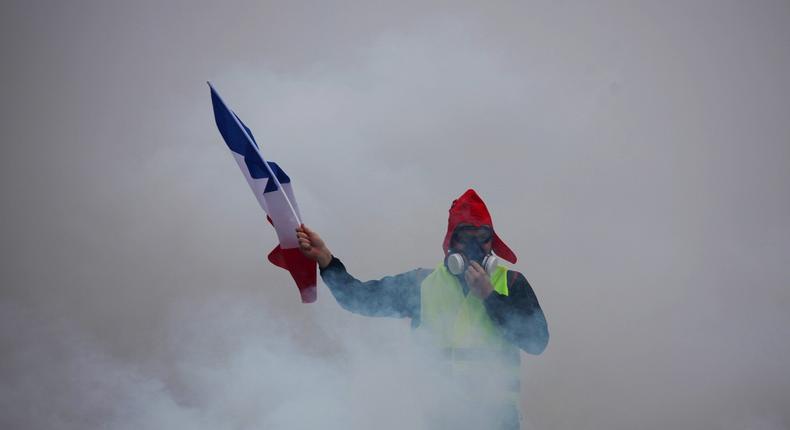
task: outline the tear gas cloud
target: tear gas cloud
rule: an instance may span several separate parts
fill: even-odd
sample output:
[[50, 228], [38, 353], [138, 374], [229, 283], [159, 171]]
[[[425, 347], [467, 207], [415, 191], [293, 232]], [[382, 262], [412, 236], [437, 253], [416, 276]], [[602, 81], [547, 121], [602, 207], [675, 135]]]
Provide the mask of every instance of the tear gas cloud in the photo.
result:
[[[104, 353], [100, 347], [64, 321], [36, 322], [21, 309], [4, 306], [2, 340], [12, 348], [4, 362], [3, 428], [181, 428], [212, 429], [251, 428], [323, 428], [334, 429], [361, 428], [436, 428], [437, 419], [443, 419], [450, 428], [482, 428], [495, 418], [486, 412], [486, 385], [471, 388], [446, 378], [435, 360], [408, 339], [408, 330], [391, 324], [351, 336], [342, 320], [334, 320], [324, 304], [313, 309], [327, 325], [322, 334], [334, 340], [329, 346], [300, 345], [293, 339], [301, 337], [285, 321], [274, 319], [258, 308], [235, 299], [216, 297], [212, 304], [191, 304], [173, 312], [169, 323], [160, 331], [162, 354], [174, 357], [143, 368]], [[478, 410], [458, 410], [457, 405], [471, 397], [479, 399]]]
[[426, 4], [422, 2], [330, 4], [238, 2], [88, 2], [13, 2], [2, 5], [3, 121], [0, 330], [0, 428], [403, 428], [426, 429], [442, 414], [475, 429], [490, 416], [456, 409], [466, 392], [440, 376], [413, 341], [407, 320], [366, 318], [343, 311], [322, 284], [316, 305], [301, 305], [289, 275], [264, 260], [276, 240], [214, 126], [206, 80], [211, 80], [254, 132], [265, 154], [289, 172], [306, 222], [319, 232], [356, 277], [367, 279], [438, 264], [449, 203], [470, 186], [489, 204], [497, 231], [520, 257], [514, 268], [525, 274], [541, 302], [553, 338], [541, 356], [522, 355], [524, 428], [790, 429], [790, 289], [789, 115], [790, 111], [790, 6], [785, 2], [630, 2], [555, 2]]

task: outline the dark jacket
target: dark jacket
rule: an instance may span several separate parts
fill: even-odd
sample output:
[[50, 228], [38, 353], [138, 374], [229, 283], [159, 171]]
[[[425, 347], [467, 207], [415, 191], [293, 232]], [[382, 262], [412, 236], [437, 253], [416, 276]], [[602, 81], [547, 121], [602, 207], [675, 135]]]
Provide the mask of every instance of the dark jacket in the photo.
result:
[[[434, 270], [420, 268], [396, 275], [363, 282], [350, 275], [341, 261], [334, 257], [328, 266], [320, 270], [321, 277], [343, 309], [366, 316], [411, 318], [413, 328], [420, 326], [420, 288], [422, 281]], [[507, 270], [509, 295], [505, 296], [494, 291], [483, 302], [491, 319], [502, 331], [503, 337], [521, 349], [532, 354], [540, 354], [546, 347], [549, 337], [546, 320], [532, 288], [524, 276], [520, 272]], [[469, 289], [461, 278], [460, 282], [467, 294]]]

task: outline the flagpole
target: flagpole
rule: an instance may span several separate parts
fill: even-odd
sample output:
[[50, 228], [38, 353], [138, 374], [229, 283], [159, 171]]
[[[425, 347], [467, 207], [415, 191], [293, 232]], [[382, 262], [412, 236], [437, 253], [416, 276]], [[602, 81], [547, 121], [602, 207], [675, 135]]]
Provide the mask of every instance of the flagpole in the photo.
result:
[[249, 144], [253, 147], [266, 168], [270, 176], [274, 181], [278, 189], [282, 194], [282, 195], [289, 207], [298, 225], [301, 227], [302, 223], [294, 207], [283, 188], [277, 177], [261, 153], [260, 150], [251, 137], [247, 132], [246, 128], [241, 124], [234, 112], [227, 107], [227, 105], [211, 83], [208, 80], [207, 83], [224, 105], [233, 115], [233, 119], [239, 128], [247, 139]]

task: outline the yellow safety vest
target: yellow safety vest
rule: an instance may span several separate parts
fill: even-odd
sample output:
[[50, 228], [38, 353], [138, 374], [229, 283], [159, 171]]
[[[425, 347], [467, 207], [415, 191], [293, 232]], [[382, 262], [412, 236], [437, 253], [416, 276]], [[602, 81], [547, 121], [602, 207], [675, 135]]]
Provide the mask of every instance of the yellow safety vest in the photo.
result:
[[[472, 294], [465, 294], [459, 281], [442, 263], [421, 283], [421, 320], [419, 329], [441, 348], [445, 357], [450, 360], [452, 374], [460, 377], [477, 372], [488, 380], [496, 376], [501, 381], [497, 389], [503, 401], [513, 403], [519, 411], [520, 385], [520, 356], [519, 349], [503, 338], [500, 330], [490, 318], [482, 301]], [[507, 267], [498, 266], [490, 278], [494, 290], [499, 294], [508, 295], [507, 276]]]

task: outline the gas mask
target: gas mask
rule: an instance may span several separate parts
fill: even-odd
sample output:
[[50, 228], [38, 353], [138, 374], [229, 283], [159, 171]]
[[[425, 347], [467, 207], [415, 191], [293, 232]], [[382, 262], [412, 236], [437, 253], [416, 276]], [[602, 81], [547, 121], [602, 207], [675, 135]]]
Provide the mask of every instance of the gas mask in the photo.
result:
[[490, 276], [494, 271], [498, 264], [498, 258], [492, 253], [486, 253], [482, 248], [482, 244], [491, 239], [490, 236], [485, 240], [481, 241], [475, 237], [464, 237], [462, 236], [455, 239], [464, 244], [462, 252], [451, 247], [445, 259], [445, 264], [449, 272], [455, 275], [462, 275], [467, 269], [473, 260], [481, 265]]

